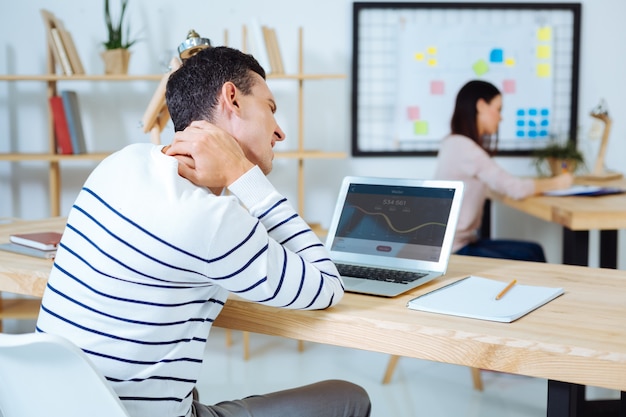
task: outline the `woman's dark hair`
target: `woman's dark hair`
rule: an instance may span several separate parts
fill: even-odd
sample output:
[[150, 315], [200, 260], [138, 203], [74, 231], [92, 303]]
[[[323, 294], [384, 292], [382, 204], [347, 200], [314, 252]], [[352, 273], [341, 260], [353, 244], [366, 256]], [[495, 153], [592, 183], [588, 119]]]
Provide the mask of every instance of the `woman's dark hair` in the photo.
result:
[[468, 137], [475, 141], [478, 145], [489, 151], [491, 147], [495, 151], [489, 140], [479, 136], [477, 125], [477, 103], [479, 99], [483, 99], [486, 103], [490, 103], [493, 98], [501, 94], [497, 87], [488, 82], [479, 80], [473, 80], [466, 83], [459, 91], [457, 95], [454, 112], [451, 121], [451, 133], [463, 135]]
[[222, 85], [230, 81], [245, 95], [251, 94], [251, 90], [255, 82], [253, 72], [266, 79], [265, 71], [252, 55], [246, 54], [236, 49], [221, 46], [206, 48], [186, 60], [181, 67], [170, 75], [166, 88], [166, 103], [176, 131], [184, 130], [192, 121], [200, 120], [213, 121], [213, 110], [217, 104]]

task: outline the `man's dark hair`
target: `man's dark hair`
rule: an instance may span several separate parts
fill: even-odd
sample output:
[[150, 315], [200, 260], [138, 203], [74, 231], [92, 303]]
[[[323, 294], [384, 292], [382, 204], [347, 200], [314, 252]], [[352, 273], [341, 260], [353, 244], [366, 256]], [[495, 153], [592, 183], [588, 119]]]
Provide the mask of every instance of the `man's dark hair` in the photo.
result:
[[264, 80], [266, 77], [265, 72], [253, 56], [232, 48], [222, 47], [207, 47], [186, 60], [181, 67], [170, 75], [166, 88], [166, 103], [176, 131], [184, 130], [191, 122], [198, 120], [213, 122], [213, 109], [217, 105], [222, 86], [227, 82], [231, 82], [245, 95], [250, 94], [255, 81], [253, 73], [260, 75]]
[[[451, 121], [451, 133], [463, 135], [472, 139], [480, 146], [489, 151], [492, 146], [485, 138], [479, 137], [477, 125], [477, 103], [479, 99], [483, 99], [486, 103], [490, 103], [495, 97], [501, 94], [497, 87], [488, 82], [479, 80], [473, 80], [465, 84], [459, 91], [457, 95], [454, 112]], [[490, 150], [495, 152], [495, 148]]]

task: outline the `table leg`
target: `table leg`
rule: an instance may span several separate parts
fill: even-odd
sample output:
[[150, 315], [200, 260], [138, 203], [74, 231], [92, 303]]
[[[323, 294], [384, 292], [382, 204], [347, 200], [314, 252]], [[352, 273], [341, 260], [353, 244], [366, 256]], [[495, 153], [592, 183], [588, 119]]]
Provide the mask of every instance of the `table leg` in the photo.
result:
[[583, 412], [585, 397], [585, 386], [558, 381], [548, 380], [548, 392], [547, 417], [583, 417]]
[[618, 230], [600, 230], [600, 268], [606, 268], [617, 269], [618, 236]]
[[588, 266], [589, 231], [573, 231], [565, 227], [563, 229], [563, 264], [583, 266]]
[[585, 400], [585, 386], [581, 385], [551, 380], [548, 380], [548, 394], [547, 417], [626, 417], [626, 393], [622, 391], [620, 400]]

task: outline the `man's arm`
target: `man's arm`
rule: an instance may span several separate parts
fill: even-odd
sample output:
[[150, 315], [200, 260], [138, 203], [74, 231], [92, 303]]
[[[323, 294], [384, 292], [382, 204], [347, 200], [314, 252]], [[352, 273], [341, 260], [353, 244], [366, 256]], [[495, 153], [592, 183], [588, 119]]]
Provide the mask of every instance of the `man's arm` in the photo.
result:
[[306, 223], [270, 183], [260, 169], [247, 160], [236, 141], [224, 131], [205, 122], [195, 123], [183, 132], [178, 132], [172, 145], [166, 153], [177, 157], [179, 161], [179, 174], [199, 186], [214, 187], [228, 187], [232, 194], [237, 197], [246, 210], [239, 206], [226, 210], [222, 215], [223, 230], [213, 248], [217, 261], [211, 265], [211, 275], [217, 284], [247, 299], [278, 307], [300, 309], [320, 309], [336, 304], [343, 295], [343, 284], [327, 250]]

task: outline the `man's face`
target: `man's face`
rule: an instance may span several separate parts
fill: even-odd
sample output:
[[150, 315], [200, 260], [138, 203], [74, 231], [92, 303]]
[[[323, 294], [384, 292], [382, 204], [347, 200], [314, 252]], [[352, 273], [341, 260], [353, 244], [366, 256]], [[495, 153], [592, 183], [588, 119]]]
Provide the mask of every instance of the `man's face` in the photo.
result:
[[238, 105], [240, 109], [240, 116], [234, 124], [232, 133], [242, 148], [246, 156], [250, 161], [259, 166], [266, 175], [271, 171], [274, 155], [273, 148], [276, 142], [285, 140], [285, 134], [275, 120], [276, 104], [273, 96], [266, 82], [259, 74], [254, 74], [256, 81], [252, 89], [252, 93], [248, 95], [239, 94]]

